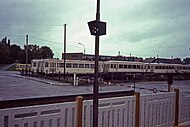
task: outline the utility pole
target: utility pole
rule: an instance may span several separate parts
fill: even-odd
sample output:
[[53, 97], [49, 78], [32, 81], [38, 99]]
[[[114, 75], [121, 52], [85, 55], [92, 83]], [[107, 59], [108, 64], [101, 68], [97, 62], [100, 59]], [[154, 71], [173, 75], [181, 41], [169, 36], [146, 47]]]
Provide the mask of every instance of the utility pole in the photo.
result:
[[65, 74], [66, 70], [66, 24], [64, 24], [64, 81], [66, 77], [66, 72]]
[[27, 71], [28, 67], [28, 35], [26, 35], [26, 62], [25, 73], [27, 76], [27, 72], [28, 70]]
[[99, 71], [99, 36], [104, 35], [106, 35], [106, 22], [104, 22], [100, 21], [100, 0], [97, 0], [97, 5], [96, 16], [96, 20], [89, 22], [88, 23], [91, 34], [95, 36], [95, 60], [94, 77], [93, 94], [93, 127], [98, 127], [98, 109], [99, 93], [99, 85], [98, 80], [99, 74], [98, 69]]
[[[98, 109], [99, 101], [98, 103], [99, 99], [99, 90], [98, 75], [99, 59], [99, 35], [96, 35], [95, 38], [95, 73], [94, 78], [93, 93], [94, 93], [93, 96], [93, 127], [98, 127]], [[97, 0], [97, 8], [96, 17], [96, 21], [100, 21], [100, 0]]]

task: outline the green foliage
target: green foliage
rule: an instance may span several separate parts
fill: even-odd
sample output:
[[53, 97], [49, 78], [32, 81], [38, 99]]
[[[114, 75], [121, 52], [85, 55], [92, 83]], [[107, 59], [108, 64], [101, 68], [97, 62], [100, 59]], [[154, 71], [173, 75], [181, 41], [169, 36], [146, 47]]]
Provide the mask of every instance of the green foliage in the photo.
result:
[[[12, 62], [18, 61], [22, 63], [26, 63], [26, 46], [24, 46], [24, 49], [21, 49], [20, 46], [16, 45], [17, 44], [10, 45], [10, 41], [9, 39], [7, 43], [7, 39], [6, 37], [1, 40], [3, 41], [0, 41], [0, 64], [14, 63]], [[28, 45], [28, 57], [29, 63], [30, 63], [32, 59], [39, 59], [43, 58], [44, 59], [49, 58], [53, 58], [54, 55], [50, 47], [44, 46], [40, 47], [37, 45]]]

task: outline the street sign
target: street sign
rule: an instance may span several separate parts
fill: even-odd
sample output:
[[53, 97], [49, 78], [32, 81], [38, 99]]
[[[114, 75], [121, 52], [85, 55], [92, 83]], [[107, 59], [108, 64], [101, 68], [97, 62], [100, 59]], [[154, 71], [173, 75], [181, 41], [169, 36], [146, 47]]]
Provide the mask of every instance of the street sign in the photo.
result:
[[99, 21], [95, 20], [88, 22], [88, 24], [90, 31], [91, 35], [94, 35], [96, 36], [99, 35], [97, 36], [106, 35], [106, 22]]

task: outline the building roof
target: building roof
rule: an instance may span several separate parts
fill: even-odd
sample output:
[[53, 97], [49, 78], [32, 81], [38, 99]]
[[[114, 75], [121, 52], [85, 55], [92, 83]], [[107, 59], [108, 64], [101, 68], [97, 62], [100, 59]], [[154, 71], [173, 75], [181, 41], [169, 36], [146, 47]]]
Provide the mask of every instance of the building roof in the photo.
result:
[[159, 58], [156, 59], [152, 62], [155, 63], [161, 63], [174, 64], [181, 64], [181, 62], [182, 64], [181, 59], [177, 58], [173, 59]]
[[155, 58], [147, 58], [142, 62], [147, 63], [153, 63], [155, 60]]

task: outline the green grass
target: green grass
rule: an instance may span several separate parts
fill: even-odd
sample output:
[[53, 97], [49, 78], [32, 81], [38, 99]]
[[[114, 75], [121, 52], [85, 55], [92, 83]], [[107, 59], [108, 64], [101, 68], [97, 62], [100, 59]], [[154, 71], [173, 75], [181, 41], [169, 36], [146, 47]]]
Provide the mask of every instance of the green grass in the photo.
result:
[[16, 69], [16, 65], [14, 65], [12, 66], [5, 71], [18, 71]]

